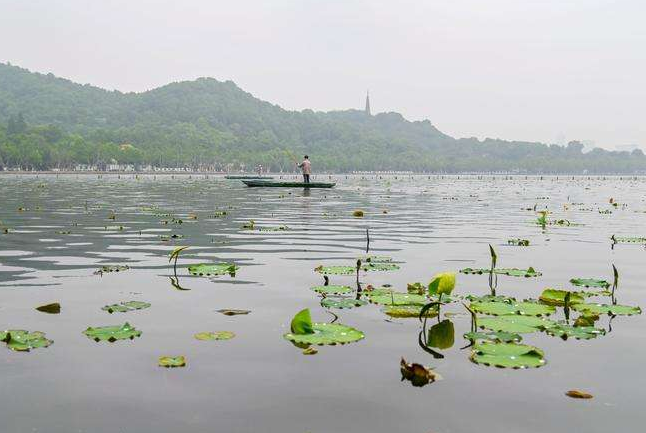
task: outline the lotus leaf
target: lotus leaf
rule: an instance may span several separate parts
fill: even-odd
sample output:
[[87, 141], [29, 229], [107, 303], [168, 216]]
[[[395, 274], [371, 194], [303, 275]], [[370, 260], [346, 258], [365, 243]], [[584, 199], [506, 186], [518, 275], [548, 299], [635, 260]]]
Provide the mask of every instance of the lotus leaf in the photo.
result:
[[474, 295], [468, 295], [464, 298], [472, 302], [514, 302], [516, 298], [499, 295], [492, 295], [488, 294], [480, 296]]
[[324, 275], [351, 275], [356, 273], [356, 267], [352, 266], [339, 266], [335, 265], [331, 266], [323, 266], [321, 265], [314, 269], [317, 272]]
[[481, 328], [489, 329], [495, 331], [501, 331], [513, 333], [529, 333], [543, 331], [554, 322], [539, 317], [515, 315], [504, 315], [506, 316], [486, 317], [477, 318], [477, 325]]
[[370, 255], [367, 255], [359, 257], [356, 259], [360, 260], [365, 263], [383, 263], [392, 262], [392, 258], [388, 256]]
[[595, 322], [601, 317], [597, 314], [594, 314], [586, 312], [585, 312], [579, 316], [574, 322], [574, 326], [580, 327], [589, 326], [594, 326]]
[[103, 266], [96, 272], [101, 273], [122, 272], [130, 269], [128, 265], [105, 265], [107, 266]]
[[479, 313], [496, 316], [514, 314], [530, 316], [537, 316], [550, 315], [555, 312], [555, 308], [550, 305], [544, 305], [533, 302], [471, 302], [470, 308]]
[[359, 299], [338, 297], [336, 298], [325, 297], [321, 302], [321, 305], [326, 308], [331, 308], [348, 309], [362, 306], [367, 304], [366, 300]]
[[414, 282], [416, 283], [408, 283], [407, 286], [407, 291], [408, 293], [412, 293], [422, 295], [426, 292], [426, 288], [423, 284], [419, 282]]
[[520, 368], [539, 367], [543, 366], [546, 362], [542, 351], [536, 347], [527, 345], [514, 343], [488, 342], [479, 342], [474, 347], [470, 359], [475, 363], [504, 368], [512, 368], [516, 369]]
[[123, 325], [119, 325], [96, 327], [88, 327], [83, 333], [90, 338], [96, 341], [106, 341], [113, 342], [118, 340], [133, 339], [140, 336], [142, 332], [137, 330], [128, 323], [127, 322]]
[[239, 315], [246, 315], [250, 313], [252, 311], [247, 310], [237, 309], [221, 309], [216, 311], [220, 313], [228, 316]]
[[646, 242], [646, 237], [630, 237], [614, 236], [614, 235], [610, 238], [616, 243], [634, 243], [645, 244]]
[[579, 399], [592, 399], [594, 395], [578, 390], [570, 390], [565, 393], [568, 397]]
[[292, 333], [298, 335], [313, 334], [314, 332], [310, 313], [309, 309], [304, 309], [297, 313], [294, 317], [291, 322], [290, 327]]
[[6, 342], [8, 348], [15, 351], [30, 351], [31, 349], [47, 347], [54, 343], [53, 341], [46, 338], [45, 333], [38, 331], [31, 332], [24, 330], [8, 330], [0, 332], [0, 341]]
[[573, 309], [577, 311], [592, 314], [625, 315], [634, 315], [641, 314], [641, 310], [639, 307], [622, 305], [594, 304], [581, 303], [572, 306]]
[[605, 280], [598, 279], [584, 278], [574, 278], [570, 280], [570, 283], [576, 286], [603, 288], [606, 289], [610, 287], [610, 283]]
[[344, 294], [349, 293], [353, 291], [351, 287], [342, 285], [326, 285], [322, 286], [317, 286], [310, 288], [314, 291], [320, 294], [329, 295], [333, 295]]
[[389, 271], [398, 270], [401, 268], [396, 264], [392, 263], [376, 262], [369, 262], [362, 265], [362, 269], [365, 271]]
[[427, 346], [440, 349], [447, 349], [454, 346], [455, 332], [453, 323], [450, 320], [446, 319], [432, 326], [428, 331]]
[[229, 263], [216, 263], [214, 264], [202, 264], [192, 265], [188, 266], [188, 271], [191, 275], [198, 276], [217, 276], [227, 274], [234, 278], [239, 267], [233, 264]]
[[[387, 305], [382, 308], [382, 310], [385, 314], [391, 317], [398, 318], [418, 318], [422, 311], [423, 305]], [[424, 313], [423, 317], [429, 318], [431, 317], [435, 317], [438, 315], [438, 311], [437, 307], [433, 308], [427, 309]]]
[[[527, 269], [507, 268], [495, 268], [493, 273], [504, 275], [518, 277], [538, 277], [542, 275], [542, 273], [537, 271], [531, 267]], [[489, 274], [491, 269], [478, 268], [480, 269], [465, 268], [460, 270], [461, 273], [468, 274]]]
[[561, 306], [565, 306], [565, 296], [570, 293], [570, 305], [581, 303], [584, 301], [584, 295], [588, 295], [581, 292], [569, 292], [564, 290], [554, 289], [547, 288], [543, 291], [539, 298], [543, 303], [550, 305]]
[[562, 323], [556, 323], [546, 329], [547, 334], [560, 337], [565, 340], [570, 337], [574, 337], [576, 339], [589, 339], [596, 338], [597, 336], [605, 334], [605, 330], [591, 326], [574, 326]]
[[158, 365], [162, 367], [171, 368], [178, 367], [182, 367], [186, 366], [186, 360], [184, 356], [179, 356], [175, 357], [169, 356], [163, 356], [159, 358]]
[[235, 333], [228, 331], [216, 331], [214, 332], [201, 332], [194, 335], [196, 339], [204, 341], [211, 340], [227, 340], [231, 339], [235, 337]]
[[126, 301], [128, 302], [123, 302], [119, 304], [106, 305], [101, 309], [110, 313], [117, 312], [125, 312], [143, 309], [148, 308], [152, 305], [150, 303], [139, 301]]
[[367, 294], [368, 300], [372, 303], [382, 305], [395, 305], [399, 306], [404, 305], [416, 305], [423, 306], [428, 302], [425, 296], [399, 292], [390, 292], [384, 293], [381, 291], [374, 291]]
[[61, 309], [61, 307], [59, 303], [51, 303], [49, 304], [44, 305], [37, 307], [36, 306], [36, 310], [42, 312], [50, 314], [59, 314]]
[[530, 242], [529, 240], [525, 239], [516, 238], [512, 238], [507, 241], [508, 243], [508, 245], [521, 246], [529, 246]]
[[358, 341], [364, 338], [363, 332], [351, 327], [340, 324], [332, 323], [312, 323], [313, 333], [309, 334], [300, 334], [290, 333], [284, 334], [284, 338], [292, 342], [299, 344], [322, 345], [327, 345], [344, 344]]
[[507, 332], [500, 331], [498, 332], [470, 332], [463, 334], [464, 338], [471, 340], [483, 340], [507, 342], [519, 342], [523, 339], [519, 334]]
[[437, 295], [450, 295], [453, 290], [454, 290], [456, 282], [456, 277], [455, 273], [449, 272], [445, 272], [434, 275], [433, 280], [429, 284], [428, 288], [430, 296]]

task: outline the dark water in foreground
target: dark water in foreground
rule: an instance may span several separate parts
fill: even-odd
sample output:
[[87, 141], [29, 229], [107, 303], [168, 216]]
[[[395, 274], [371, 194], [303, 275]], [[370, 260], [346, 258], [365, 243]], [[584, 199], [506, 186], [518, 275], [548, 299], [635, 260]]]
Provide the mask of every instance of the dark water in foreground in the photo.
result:
[[[612, 277], [611, 263], [620, 269], [619, 304], [646, 306], [646, 252], [641, 245], [618, 245], [611, 251], [610, 235], [646, 236], [645, 179], [465, 178], [390, 177], [378, 180], [340, 177], [334, 190], [248, 189], [239, 182], [216, 178], [103, 176], [4, 176], [0, 176], [0, 220], [10, 234], [0, 234], [0, 328], [40, 330], [56, 342], [50, 347], [21, 354], [0, 346], [0, 431], [9, 433], [270, 432], [326, 433], [355, 432], [635, 432], [643, 430], [646, 381], [643, 373], [645, 316], [615, 317], [608, 335], [590, 341], [563, 340], [540, 333], [524, 335], [524, 342], [543, 348], [548, 364], [535, 370], [506, 370], [470, 363], [462, 334], [468, 330], [471, 318], [463, 314], [451, 318], [456, 328], [455, 344], [437, 361], [418, 347], [418, 319], [388, 319], [375, 304], [349, 310], [335, 310], [340, 322], [364, 331], [366, 339], [347, 346], [321, 347], [316, 356], [307, 356], [282, 338], [294, 313], [308, 306], [315, 321], [332, 320], [310, 288], [323, 280], [312, 269], [320, 264], [352, 264], [365, 248], [365, 228], [370, 227], [372, 253], [392, 256], [401, 266], [401, 271], [361, 274], [363, 284], [389, 284], [404, 292], [408, 281], [428, 282], [435, 272], [489, 265], [489, 242], [498, 250], [499, 267], [536, 267], [544, 276], [534, 279], [499, 277], [498, 293], [522, 298], [537, 297], [545, 287], [569, 287], [570, 277]], [[191, 291], [177, 291], [169, 281], [168, 253], [177, 245], [190, 245], [178, 264], [231, 260], [241, 267], [236, 277], [197, 278], [180, 269], [180, 284]], [[135, 340], [96, 343], [81, 333], [86, 327], [117, 324], [127, 321], [144, 332]], [[444, 379], [419, 389], [400, 381], [399, 358], [433, 366]], [[582, 226], [540, 228], [532, 223], [534, 203]], [[459, 274], [455, 294], [487, 294], [487, 277]], [[120, 314], [101, 311], [102, 305], [138, 299], [152, 303], [149, 309]], [[197, 341], [193, 333], [226, 329], [237, 334], [231, 341]], [[187, 368], [166, 369], [156, 366], [161, 355], [186, 355]], [[287, 231], [269, 232], [241, 230], [241, 225], [252, 218], [258, 226], [289, 226]], [[57, 300], [63, 307], [59, 316], [37, 312], [34, 307]], [[93, 276], [102, 265], [129, 264], [130, 271]], [[593, 400], [572, 400], [563, 393], [572, 388], [593, 393]], [[228, 317], [214, 311], [223, 308], [249, 309], [250, 315]], [[529, 238], [529, 248], [506, 246], [507, 238]], [[352, 285], [353, 277], [335, 276], [332, 283]], [[182, 234], [183, 240], [162, 241], [159, 235]], [[226, 218], [208, 218], [217, 210], [227, 210]], [[363, 219], [351, 217], [355, 208], [367, 212]], [[459, 302], [444, 311], [465, 312]], [[609, 197], [627, 207], [610, 208]], [[609, 329], [608, 316], [597, 325]], [[600, 214], [598, 210], [612, 209], [613, 214]]]

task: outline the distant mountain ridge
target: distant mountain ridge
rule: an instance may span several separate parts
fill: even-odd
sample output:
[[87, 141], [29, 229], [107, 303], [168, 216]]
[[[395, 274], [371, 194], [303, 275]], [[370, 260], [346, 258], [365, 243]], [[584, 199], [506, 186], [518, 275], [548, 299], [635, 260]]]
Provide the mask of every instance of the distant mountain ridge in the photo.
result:
[[[232, 167], [263, 165], [274, 170], [292, 170], [294, 165], [285, 149], [297, 154], [311, 153], [316, 169], [334, 171], [369, 170], [404, 170], [446, 172], [479, 171], [564, 172], [638, 172], [646, 169], [646, 159], [641, 152], [609, 152], [599, 149], [583, 154], [581, 144], [571, 143], [568, 147], [522, 142], [510, 142], [499, 140], [455, 139], [438, 131], [429, 120], [410, 122], [398, 113], [367, 114], [359, 110], [316, 112], [310, 110], [290, 111], [256, 98], [230, 81], [223, 82], [208, 78], [173, 83], [141, 93], [124, 93], [76, 83], [50, 74], [35, 73], [12, 65], [0, 63], [0, 125], [7, 125], [0, 133], [0, 161], [7, 165], [28, 165], [29, 158], [35, 159], [31, 166], [39, 168], [94, 162], [106, 159], [139, 164]], [[17, 155], [16, 140], [31, 141], [31, 157]], [[136, 151], [125, 154], [116, 150], [123, 143], [131, 143]], [[18, 115], [30, 129], [15, 130]], [[44, 129], [51, 131], [40, 141], [35, 138]]]

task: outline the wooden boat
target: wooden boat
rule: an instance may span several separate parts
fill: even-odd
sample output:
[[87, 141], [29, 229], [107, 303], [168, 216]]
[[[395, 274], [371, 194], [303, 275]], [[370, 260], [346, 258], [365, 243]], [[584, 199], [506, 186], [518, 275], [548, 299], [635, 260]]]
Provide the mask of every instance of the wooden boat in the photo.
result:
[[278, 181], [258, 180], [243, 180], [241, 181], [249, 187], [280, 187], [303, 188], [330, 188], [334, 187], [336, 183], [330, 182], [311, 182], [307, 183], [303, 182]]
[[225, 179], [232, 179], [241, 180], [245, 179], [264, 180], [269, 180], [274, 178], [272, 176], [252, 175], [227, 175], [226, 174]]

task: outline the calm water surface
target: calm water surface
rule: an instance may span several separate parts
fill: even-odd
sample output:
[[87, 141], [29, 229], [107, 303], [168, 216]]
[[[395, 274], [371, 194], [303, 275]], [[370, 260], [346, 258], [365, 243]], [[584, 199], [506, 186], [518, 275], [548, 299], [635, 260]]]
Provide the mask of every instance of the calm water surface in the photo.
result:
[[[498, 294], [535, 299], [545, 287], [568, 287], [570, 277], [612, 277], [611, 263], [620, 269], [619, 304], [646, 306], [646, 252], [641, 245], [618, 245], [610, 249], [610, 235], [646, 236], [645, 178], [631, 178], [413, 177], [334, 177], [338, 186], [334, 190], [250, 189], [238, 182], [211, 176], [68, 176], [0, 175], [0, 222], [10, 233], [0, 235], [0, 328], [40, 330], [56, 342], [51, 347], [20, 354], [0, 346], [0, 431], [9, 433], [272, 432], [282, 433], [399, 432], [449, 433], [474, 432], [641, 432], [646, 418], [643, 406], [646, 398], [644, 316], [602, 318], [598, 325], [612, 331], [594, 341], [563, 340], [541, 333], [524, 335], [524, 342], [544, 349], [547, 363], [542, 369], [502, 370], [470, 363], [462, 334], [470, 329], [469, 315], [455, 315], [456, 344], [443, 352], [445, 359], [434, 359], [418, 346], [418, 319], [389, 319], [374, 304], [350, 310], [334, 310], [341, 323], [364, 330], [366, 339], [346, 346], [321, 347], [316, 356], [307, 356], [282, 338], [295, 312], [310, 307], [314, 321], [333, 320], [310, 287], [323, 282], [313, 270], [319, 264], [351, 264], [365, 251], [365, 229], [370, 228], [372, 253], [391, 256], [401, 265], [400, 271], [361, 273], [362, 284], [390, 284], [402, 291], [410, 281], [428, 282], [434, 273], [489, 265], [488, 243], [497, 247], [500, 267], [536, 267], [544, 276], [534, 279], [499, 277]], [[81, 333], [88, 326], [116, 325], [128, 321], [144, 334], [135, 340], [96, 343]], [[419, 389], [400, 379], [400, 358], [434, 367], [444, 379]], [[200, 278], [187, 275], [187, 264], [230, 260], [241, 267], [236, 277]], [[458, 274], [457, 295], [488, 293], [487, 277]], [[541, 229], [534, 222], [533, 205], [581, 225]], [[171, 285], [168, 254], [176, 245], [190, 245], [179, 260], [181, 292]], [[100, 307], [129, 299], [151, 302], [149, 310], [109, 314]], [[195, 332], [225, 330], [237, 333], [231, 341], [204, 342], [193, 339]], [[167, 369], [156, 366], [161, 355], [186, 355], [187, 368]], [[288, 226], [288, 230], [273, 232], [240, 229], [249, 219], [264, 227]], [[563, 395], [568, 389], [582, 389], [596, 396], [591, 400], [573, 400]], [[95, 276], [101, 265], [129, 265], [130, 271]], [[61, 302], [61, 315], [39, 313], [34, 307], [51, 302]], [[215, 311], [224, 308], [249, 309], [250, 315], [227, 317]], [[531, 240], [530, 247], [507, 247], [506, 240], [519, 237]], [[354, 277], [332, 276], [332, 284], [353, 284]], [[454, 303], [444, 310], [464, 314], [461, 303]], [[183, 238], [164, 242], [162, 235], [182, 234]], [[365, 210], [365, 218], [352, 218], [353, 209]], [[610, 208], [610, 197], [626, 207]], [[227, 211], [227, 217], [215, 217], [215, 211]]]

